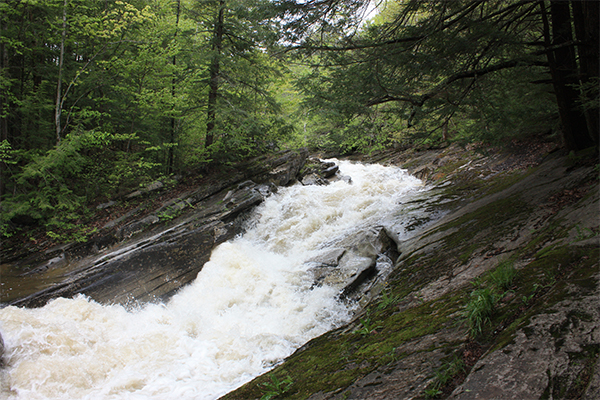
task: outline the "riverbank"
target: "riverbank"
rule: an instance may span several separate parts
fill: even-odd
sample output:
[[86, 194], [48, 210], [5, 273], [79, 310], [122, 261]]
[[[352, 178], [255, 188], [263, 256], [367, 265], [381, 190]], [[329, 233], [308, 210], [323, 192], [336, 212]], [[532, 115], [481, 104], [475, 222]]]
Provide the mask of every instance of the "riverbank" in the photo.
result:
[[271, 395], [275, 398], [306, 399], [374, 399], [577, 398], [594, 399], [600, 397], [600, 372], [599, 244], [598, 163], [594, 154], [564, 154], [550, 145], [533, 150], [521, 147], [521, 153], [492, 153], [488, 155], [449, 148], [410, 154], [391, 152], [377, 155], [373, 161], [402, 166], [430, 182], [440, 200], [436, 206], [445, 216], [397, 247], [400, 255], [392, 273], [353, 322], [311, 341], [270, 372], [227, 395], [223, 399], [248, 399]]

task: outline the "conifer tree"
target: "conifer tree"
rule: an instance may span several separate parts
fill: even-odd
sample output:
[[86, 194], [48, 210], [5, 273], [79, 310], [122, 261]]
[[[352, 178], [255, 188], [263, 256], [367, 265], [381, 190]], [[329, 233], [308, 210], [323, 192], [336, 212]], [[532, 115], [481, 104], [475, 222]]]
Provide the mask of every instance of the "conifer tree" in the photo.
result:
[[[486, 92], [492, 94], [500, 88], [517, 92], [520, 88], [507, 86], [505, 80], [520, 76], [538, 82], [537, 86], [526, 81], [520, 84], [542, 99], [546, 90], [540, 82], [549, 82], [551, 74], [555, 96], [555, 107], [559, 110], [564, 144], [568, 149], [579, 150], [597, 142], [597, 88], [598, 41], [597, 2], [563, 1], [546, 2], [537, 0], [489, 1], [464, 0], [447, 2], [420, 0], [390, 2], [396, 7], [388, 7], [386, 17], [357, 29], [356, 20], [346, 18], [348, 12], [366, 5], [361, 0], [305, 2], [281, 1], [282, 14], [297, 34], [287, 36], [295, 41], [293, 47], [309, 54], [319, 54], [318, 67], [327, 67], [327, 73], [318, 72], [302, 82], [304, 89], [311, 94], [311, 102], [316, 108], [334, 110], [350, 120], [360, 114], [394, 108], [410, 129], [417, 121], [429, 118], [429, 132], [445, 132], [451, 119], [459, 113], [463, 120], [477, 110], [481, 121], [481, 100]], [[295, 28], [304, 17], [313, 25]], [[577, 41], [570, 35], [571, 31], [577, 32]], [[490, 122], [501, 117], [494, 114]], [[496, 108], [509, 105], [496, 103]], [[333, 27], [343, 34], [336, 35]], [[587, 100], [582, 110], [582, 99]], [[503, 101], [501, 96], [494, 101]], [[540, 104], [539, 109], [548, 107]]]

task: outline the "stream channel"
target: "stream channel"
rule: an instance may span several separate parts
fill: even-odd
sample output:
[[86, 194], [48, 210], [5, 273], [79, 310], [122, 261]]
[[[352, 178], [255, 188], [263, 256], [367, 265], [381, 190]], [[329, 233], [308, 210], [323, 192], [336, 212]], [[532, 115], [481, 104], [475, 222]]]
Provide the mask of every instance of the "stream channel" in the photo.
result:
[[409, 209], [415, 198], [428, 196], [422, 182], [398, 168], [336, 161], [342, 175], [351, 177], [351, 181], [339, 179], [326, 186], [296, 184], [279, 190], [254, 210], [244, 234], [218, 246], [193, 283], [183, 288], [167, 302], [126, 308], [120, 305], [103, 305], [81, 295], [71, 299], [59, 298], [51, 301], [42, 308], [32, 309], [9, 306], [0, 310], [0, 330], [5, 342], [4, 366], [1, 370], [1, 399], [215, 399], [270, 369], [312, 338], [349, 321], [357, 307], [356, 302], [340, 301], [339, 288], [327, 285], [315, 285], [309, 261], [331, 250], [331, 246], [341, 239], [373, 226], [383, 226], [399, 241], [412, 234], [408, 224], [421, 216], [418, 209]]

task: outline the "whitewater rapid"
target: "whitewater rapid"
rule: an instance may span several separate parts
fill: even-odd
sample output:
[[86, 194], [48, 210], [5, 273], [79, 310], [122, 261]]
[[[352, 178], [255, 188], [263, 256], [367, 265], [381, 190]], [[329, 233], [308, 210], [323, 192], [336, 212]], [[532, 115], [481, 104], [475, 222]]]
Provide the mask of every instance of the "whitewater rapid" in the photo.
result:
[[38, 309], [27, 309], [10, 306], [0, 309], [0, 330], [5, 342], [5, 366], [0, 372], [1, 395], [8, 399], [215, 399], [268, 370], [309, 340], [348, 321], [354, 306], [337, 301], [337, 290], [327, 286], [313, 287], [306, 261], [327, 250], [327, 244], [362, 227], [393, 223], [400, 203], [421, 188], [421, 182], [398, 168], [339, 161], [341, 174], [352, 177], [351, 183], [340, 180], [326, 186], [303, 186], [299, 184], [281, 189], [257, 207], [245, 234], [216, 248], [194, 282], [184, 288], [165, 304], [148, 304], [132, 310], [119, 305], [101, 305], [83, 296], [70, 299], [59, 298]]

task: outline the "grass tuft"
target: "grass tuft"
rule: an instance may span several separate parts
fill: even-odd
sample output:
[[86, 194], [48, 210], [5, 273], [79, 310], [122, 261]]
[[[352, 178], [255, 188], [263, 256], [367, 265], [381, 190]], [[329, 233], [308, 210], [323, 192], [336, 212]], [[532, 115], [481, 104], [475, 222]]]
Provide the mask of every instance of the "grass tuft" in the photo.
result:
[[497, 297], [489, 288], [475, 289], [471, 294], [471, 298], [465, 309], [465, 316], [468, 322], [471, 335], [474, 336], [481, 334], [485, 325], [490, 322], [490, 318], [494, 314]]

